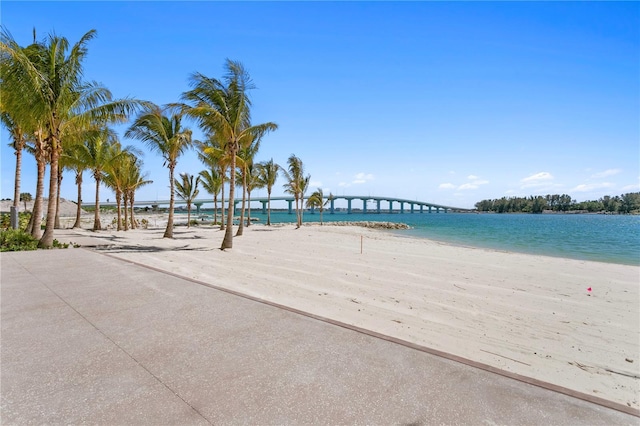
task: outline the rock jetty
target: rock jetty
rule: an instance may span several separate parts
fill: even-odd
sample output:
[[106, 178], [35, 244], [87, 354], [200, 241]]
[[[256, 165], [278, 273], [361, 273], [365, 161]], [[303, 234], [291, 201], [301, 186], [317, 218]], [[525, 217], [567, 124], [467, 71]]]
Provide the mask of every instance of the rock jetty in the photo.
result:
[[[410, 229], [409, 225], [402, 223], [391, 222], [375, 221], [332, 221], [328, 222], [324, 222], [324, 225], [335, 226], [358, 226], [367, 228], [380, 229], [389, 229], [393, 230]], [[312, 223], [305, 223], [308, 224], [319, 225], [319, 222], [314, 222]]]

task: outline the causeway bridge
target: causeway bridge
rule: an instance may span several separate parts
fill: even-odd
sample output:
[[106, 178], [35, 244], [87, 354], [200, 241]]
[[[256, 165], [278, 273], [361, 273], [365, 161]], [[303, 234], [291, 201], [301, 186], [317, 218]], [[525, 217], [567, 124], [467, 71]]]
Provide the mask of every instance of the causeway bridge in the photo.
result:
[[[338, 210], [335, 206], [335, 200], [346, 200], [347, 204], [346, 213], [351, 214], [354, 209], [360, 208], [359, 213], [391, 213], [393, 212], [406, 213], [442, 212], [447, 213], [452, 211], [457, 212], [468, 212], [473, 210], [469, 209], [436, 204], [427, 202], [390, 197], [351, 195], [334, 195], [325, 209], [329, 214], [333, 214]], [[138, 207], [147, 206], [155, 209], [161, 206], [169, 206], [170, 200], [137, 201], [133, 204]], [[271, 202], [284, 201], [288, 203], [288, 213], [293, 215], [295, 199], [291, 196], [271, 196]], [[195, 199], [192, 204], [196, 207], [196, 214], [199, 214], [201, 207], [206, 204], [213, 204], [213, 199]], [[266, 215], [268, 201], [268, 197], [251, 197], [251, 203], [258, 202], [262, 204], [262, 213]], [[178, 197], [174, 201], [175, 205], [186, 205], [186, 202]], [[236, 198], [234, 201], [236, 208], [243, 200]], [[100, 203], [104, 206], [115, 206], [114, 202]], [[373, 208], [368, 207], [369, 202], [376, 203]], [[314, 213], [314, 208], [311, 208], [309, 212]], [[394, 210], [395, 206], [399, 207]]]

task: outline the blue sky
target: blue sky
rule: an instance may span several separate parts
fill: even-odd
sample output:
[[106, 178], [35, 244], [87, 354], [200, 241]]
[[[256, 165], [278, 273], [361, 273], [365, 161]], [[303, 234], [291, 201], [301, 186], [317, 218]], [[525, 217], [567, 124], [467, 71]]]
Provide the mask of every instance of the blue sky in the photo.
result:
[[[301, 158], [312, 177], [311, 185], [339, 195], [380, 195], [465, 207], [487, 198], [567, 193], [579, 201], [640, 190], [640, 3], [471, 2], [1, 2], [1, 22], [21, 45], [30, 44], [34, 26], [40, 40], [50, 31], [76, 42], [87, 30], [96, 29], [99, 36], [90, 42], [85, 68], [85, 78], [103, 83], [117, 97], [130, 96], [163, 104], [176, 101], [188, 87], [188, 76], [194, 72], [221, 78], [226, 57], [243, 62], [258, 88], [252, 92], [254, 123], [274, 121], [280, 128], [265, 138], [257, 160], [273, 159], [283, 165], [292, 153]], [[168, 174], [157, 154], [146, 152], [144, 169], [155, 183], [138, 191], [137, 200], [168, 199]], [[5, 128], [1, 132], [2, 199], [12, 197], [15, 160]], [[27, 154], [24, 162], [22, 192], [35, 193], [35, 163]], [[180, 158], [176, 172], [196, 173], [203, 169], [194, 152]], [[65, 175], [61, 196], [74, 200], [77, 194], [72, 174]], [[84, 203], [93, 199], [94, 188], [87, 173], [83, 193]], [[101, 199], [114, 198], [110, 191], [102, 189]], [[123, 139], [122, 143], [140, 146], [136, 141]], [[282, 193], [280, 181], [273, 195]], [[192, 124], [196, 138], [202, 133]]]

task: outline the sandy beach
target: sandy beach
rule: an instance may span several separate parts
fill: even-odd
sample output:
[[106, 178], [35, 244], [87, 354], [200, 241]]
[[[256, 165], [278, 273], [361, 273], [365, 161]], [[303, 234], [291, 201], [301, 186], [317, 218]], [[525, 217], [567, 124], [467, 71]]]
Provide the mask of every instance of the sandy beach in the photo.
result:
[[[444, 244], [361, 227], [305, 225], [300, 230], [291, 225], [272, 226], [252, 225], [234, 243], [233, 250], [219, 251], [223, 231], [208, 225], [189, 228], [176, 226], [173, 240], [162, 238], [164, 217], [149, 215], [150, 228], [118, 232], [111, 230], [96, 233], [83, 229], [72, 232], [104, 240], [102, 251], [118, 257], [386, 335], [638, 409], [640, 405], [640, 267], [503, 252]], [[111, 223], [106, 215], [101, 222]]]

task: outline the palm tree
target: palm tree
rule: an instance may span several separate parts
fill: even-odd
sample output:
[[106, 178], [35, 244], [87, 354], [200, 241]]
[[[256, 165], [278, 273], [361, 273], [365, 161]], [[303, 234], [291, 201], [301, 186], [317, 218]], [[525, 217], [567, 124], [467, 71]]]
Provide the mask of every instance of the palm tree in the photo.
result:
[[320, 213], [320, 224], [323, 225], [323, 221], [322, 217], [325, 206], [333, 199], [333, 195], [331, 193], [325, 202], [324, 197], [323, 191], [320, 187], [310, 195], [307, 201], [306, 206], [309, 208], [318, 208]]
[[186, 202], [187, 206], [188, 217], [187, 224], [187, 228], [191, 227], [190, 226], [190, 219], [191, 205], [199, 193], [198, 185], [200, 181], [200, 177], [197, 177], [194, 185], [194, 176], [187, 173], [180, 174], [182, 181], [176, 179], [175, 183], [176, 189], [176, 194]]
[[250, 180], [253, 168], [253, 164], [254, 158], [259, 149], [261, 138], [256, 138], [243, 146], [242, 146], [238, 153], [237, 158], [242, 180], [242, 203], [241, 212], [238, 229], [236, 236], [240, 236], [243, 235], [244, 220], [244, 216], [246, 205], [246, 196], [249, 195], [249, 204], [250, 202], [250, 197], [249, 180]]
[[124, 201], [124, 230], [128, 230], [127, 217], [126, 213], [127, 209], [128, 194], [126, 193], [127, 189], [127, 180], [130, 176], [131, 169], [136, 167], [137, 158], [131, 152], [123, 152], [122, 155], [117, 155], [108, 165], [105, 169], [104, 181], [105, 185], [113, 190], [115, 194], [117, 217], [117, 231], [123, 230], [123, 222], [122, 213], [123, 207], [122, 205]]
[[36, 162], [37, 174], [35, 198], [30, 221], [27, 228], [27, 232], [31, 234], [36, 239], [40, 239], [42, 236], [41, 224], [43, 213], [44, 183], [46, 168], [48, 157], [42, 130], [36, 130], [33, 135], [30, 135], [25, 146], [26, 151], [34, 155]]
[[64, 156], [64, 161], [68, 164], [68, 168], [72, 170], [75, 174], [75, 182], [77, 186], [77, 203], [76, 218], [72, 227], [77, 228], [81, 227], [82, 201], [82, 193], [83, 173], [87, 168], [80, 157], [83, 147], [79, 145], [75, 145], [64, 151], [62, 159]]
[[206, 134], [215, 135], [217, 140], [222, 141], [231, 161], [230, 168], [230, 179], [229, 201], [227, 217], [227, 224], [221, 250], [233, 247], [233, 234], [232, 230], [234, 210], [234, 194], [236, 182], [236, 156], [239, 150], [253, 140], [269, 131], [277, 129], [277, 125], [270, 122], [251, 126], [250, 113], [251, 102], [247, 94], [253, 87], [249, 74], [239, 62], [227, 60], [225, 67], [227, 72], [222, 81], [197, 73], [191, 76], [191, 85], [193, 89], [183, 94], [182, 98], [189, 104], [185, 106], [186, 113], [197, 121]]
[[166, 116], [164, 111], [156, 105], [149, 105], [137, 118], [126, 132], [125, 137], [137, 139], [143, 142], [152, 150], [162, 155], [165, 161], [165, 166], [169, 169], [170, 191], [170, 197], [169, 216], [164, 238], [173, 238], [174, 205], [175, 199], [174, 180], [174, 174], [178, 159], [186, 150], [192, 146], [192, 131], [182, 126], [182, 113], [177, 113]]
[[198, 156], [203, 163], [211, 169], [211, 180], [207, 177], [203, 175], [204, 171], [200, 173], [202, 179], [206, 180], [202, 185], [207, 185], [215, 180], [215, 176], [219, 176], [219, 190], [212, 194], [212, 192], [218, 184], [210, 185], [210, 189], [204, 186], [206, 190], [214, 196], [214, 224], [217, 220], [217, 192], [220, 192], [221, 196], [221, 213], [220, 230], [225, 230], [225, 225], [224, 216], [225, 212], [224, 201], [224, 183], [226, 175], [226, 171], [231, 162], [224, 145], [224, 141], [217, 141], [214, 134], [209, 137], [206, 142], [198, 142], [199, 151]]
[[59, 160], [63, 150], [62, 141], [70, 129], [81, 127], [80, 123], [95, 122], [110, 122], [123, 121], [129, 113], [139, 106], [141, 102], [129, 100], [112, 101], [111, 93], [107, 89], [95, 82], [82, 81], [83, 71], [82, 63], [87, 54], [87, 43], [96, 36], [96, 30], [90, 30], [72, 47], [66, 38], [50, 35], [46, 42], [33, 44], [26, 49], [21, 48], [7, 32], [3, 30], [0, 45], [3, 60], [8, 60], [14, 65], [7, 68], [10, 74], [2, 76], [15, 85], [17, 90], [24, 94], [20, 108], [15, 101], [11, 104], [21, 117], [24, 111], [28, 111], [46, 132], [44, 139], [50, 165], [49, 196], [45, 231], [39, 243], [40, 247], [51, 247], [53, 243], [53, 232], [55, 223]]
[[267, 225], [270, 226], [271, 225], [270, 218], [270, 205], [271, 195], [272, 189], [277, 179], [280, 166], [271, 159], [270, 161], [264, 162], [258, 164], [259, 174], [259, 178], [261, 182], [262, 186], [267, 188], [268, 199], [267, 220]]
[[126, 205], [128, 200], [130, 208], [130, 212], [129, 216], [132, 229], [138, 228], [134, 216], [135, 191], [141, 187], [153, 183], [153, 181], [147, 179], [147, 174], [141, 174], [142, 162], [136, 158], [135, 159], [126, 170], [126, 174], [124, 186], [125, 214], [125, 231], [128, 230], [127, 225], [127, 210]]
[[[13, 207], [17, 209], [19, 207], [21, 175], [22, 155], [26, 142], [26, 137], [24, 132], [18, 123], [13, 119], [9, 113], [5, 111], [0, 106], [0, 119], [10, 133], [12, 141], [9, 145], [14, 149], [16, 157], [16, 165], [14, 183], [14, 188]], [[6, 84], [0, 84], [0, 99], [6, 95], [4, 95]], [[17, 223], [13, 225], [17, 227]]]
[[94, 223], [92, 229], [94, 231], [102, 229], [100, 218], [99, 189], [104, 178], [112, 163], [117, 160], [119, 156], [124, 155], [129, 151], [122, 149], [116, 134], [110, 128], [104, 128], [89, 133], [85, 143], [78, 146], [78, 158], [91, 173], [96, 183], [95, 198]]
[[288, 170], [282, 168], [282, 170], [288, 183], [284, 184], [285, 192], [294, 196], [296, 207], [297, 224], [296, 228], [300, 228], [302, 225], [302, 212], [304, 205], [304, 196], [310, 180], [310, 175], [304, 176], [304, 166], [302, 162], [299, 158], [292, 154], [288, 159]]
[[247, 177], [246, 188], [248, 205], [246, 226], [250, 226], [251, 218], [251, 192], [255, 189], [259, 189], [264, 188], [265, 184], [261, 180], [259, 174], [259, 166], [252, 164], [248, 168], [247, 173]]
[[214, 210], [214, 219], [213, 224], [217, 223], [217, 215], [218, 211], [217, 206], [217, 198], [222, 188], [222, 176], [213, 168], [210, 170], [204, 170], [199, 172], [199, 178], [203, 188], [210, 194], [213, 196]]

